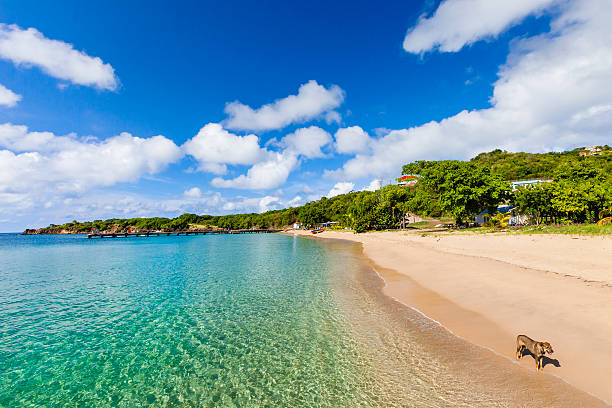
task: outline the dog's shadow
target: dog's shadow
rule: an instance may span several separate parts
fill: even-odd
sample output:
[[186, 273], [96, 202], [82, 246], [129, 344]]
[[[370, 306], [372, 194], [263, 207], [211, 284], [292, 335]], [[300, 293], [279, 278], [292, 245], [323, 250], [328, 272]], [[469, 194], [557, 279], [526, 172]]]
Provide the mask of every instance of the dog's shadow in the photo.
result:
[[545, 365], [551, 364], [556, 367], [561, 367], [561, 365], [558, 359], [554, 359], [546, 356], [543, 357], [542, 366], [543, 368], [547, 366]]
[[[561, 367], [561, 365], [558, 359], [554, 359], [547, 356], [543, 356], [542, 366], [543, 368], [550, 364], [556, 367]], [[524, 349], [521, 354], [521, 358], [525, 356], [531, 356], [535, 361], [535, 356], [528, 349]]]

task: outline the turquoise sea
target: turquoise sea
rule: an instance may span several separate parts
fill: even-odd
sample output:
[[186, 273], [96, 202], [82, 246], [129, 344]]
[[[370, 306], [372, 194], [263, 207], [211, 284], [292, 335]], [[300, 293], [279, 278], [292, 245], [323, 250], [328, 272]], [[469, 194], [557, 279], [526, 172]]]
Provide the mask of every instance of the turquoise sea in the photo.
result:
[[[134, 238], [88, 240], [83, 235], [33, 236], [0, 233], [0, 407], [131, 407], [148, 406], [197, 407], [201, 406], [278, 407], [447, 406], [509, 406], [518, 398], [490, 374], [448, 358], [451, 352], [464, 352], [465, 346], [436, 325], [382, 295], [380, 280], [365, 263], [356, 245], [272, 234]], [[485, 383], [498, 381], [492, 391]]]

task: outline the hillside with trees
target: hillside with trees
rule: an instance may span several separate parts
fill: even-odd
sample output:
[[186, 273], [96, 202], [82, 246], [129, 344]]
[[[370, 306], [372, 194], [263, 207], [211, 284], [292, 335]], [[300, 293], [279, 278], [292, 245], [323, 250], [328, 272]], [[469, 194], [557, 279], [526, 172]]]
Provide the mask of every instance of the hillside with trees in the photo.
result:
[[612, 148], [606, 145], [600, 147], [602, 151], [599, 156], [581, 156], [580, 153], [586, 151], [582, 148], [563, 152], [553, 152], [540, 154], [536, 153], [511, 153], [504, 151], [498, 149], [487, 153], [481, 153], [470, 161], [490, 168], [492, 172], [498, 174], [506, 180], [520, 180], [536, 178], [552, 178], [558, 168], [580, 162], [585, 161], [591, 166], [599, 169], [612, 175]]
[[[397, 228], [407, 212], [430, 217], [450, 216], [459, 224], [470, 222], [474, 215], [484, 210], [493, 213], [499, 204], [509, 204], [515, 207], [515, 211], [525, 215], [534, 223], [592, 223], [612, 211], [612, 149], [608, 146], [601, 146], [595, 155], [587, 154], [581, 149], [566, 152], [537, 154], [527, 153], [510, 153], [499, 150], [480, 154], [469, 161], [448, 160], [442, 161], [417, 161], [403, 166], [402, 175], [418, 175], [418, 182], [412, 186], [388, 185], [374, 192], [366, 191], [354, 192], [307, 203], [303, 206], [265, 212], [221, 216], [185, 214], [175, 218], [148, 218], [114, 219], [67, 223], [29, 231], [42, 234], [65, 233], [85, 233], [93, 231], [155, 230], [174, 231], [192, 228], [205, 229], [238, 229], [261, 228], [280, 229], [297, 222], [310, 226], [329, 221], [336, 221], [342, 227], [346, 227], [358, 232]], [[537, 184], [512, 191], [511, 180], [536, 178], [547, 180]]]

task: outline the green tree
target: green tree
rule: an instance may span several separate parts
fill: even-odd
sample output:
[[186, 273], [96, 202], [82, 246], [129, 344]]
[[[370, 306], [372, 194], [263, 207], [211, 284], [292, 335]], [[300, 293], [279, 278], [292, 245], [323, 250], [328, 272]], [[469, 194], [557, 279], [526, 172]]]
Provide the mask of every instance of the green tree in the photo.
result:
[[324, 213], [321, 205], [317, 205], [314, 201], [310, 203], [308, 203], [301, 208], [297, 216], [298, 221], [305, 225], [309, 226], [313, 226], [321, 222], [325, 221], [324, 217]]
[[552, 216], [552, 212], [551, 197], [552, 199], [550, 184], [547, 183], [537, 185], [527, 186], [513, 192], [512, 199], [512, 203], [518, 210], [522, 214], [527, 214], [538, 226], [547, 217]]
[[419, 161], [403, 166], [402, 174], [416, 174], [420, 176], [418, 183], [429, 192], [432, 198], [436, 200], [441, 210], [453, 216], [458, 224], [472, 215], [486, 209], [494, 210], [508, 195], [510, 189], [508, 184], [499, 174], [492, 174], [489, 168], [475, 163], [452, 160], [444, 161]]
[[379, 229], [379, 222], [383, 220], [377, 207], [378, 199], [375, 193], [371, 192], [363, 192], [363, 193], [355, 196], [353, 202], [347, 210], [347, 218], [350, 224], [349, 225], [355, 232], [359, 233], [371, 230]]

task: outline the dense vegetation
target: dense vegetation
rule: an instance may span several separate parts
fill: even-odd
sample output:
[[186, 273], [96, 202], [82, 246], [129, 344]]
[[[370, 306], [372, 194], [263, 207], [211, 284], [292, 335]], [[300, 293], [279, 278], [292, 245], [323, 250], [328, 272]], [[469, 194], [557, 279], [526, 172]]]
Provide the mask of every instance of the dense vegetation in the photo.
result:
[[[587, 159], [572, 163], [564, 163], [555, 169], [552, 182], [517, 190], [512, 196], [512, 202], [517, 208], [518, 212], [529, 215], [536, 224], [543, 222], [554, 223], [563, 223], [572, 222], [577, 223], [594, 222], [601, 218], [612, 209], [612, 172], [604, 167], [598, 166], [598, 162], [592, 158]], [[599, 164], [606, 163], [600, 160]], [[610, 166], [610, 160], [606, 165]]]
[[[41, 229], [40, 233], [51, 233], [66, 230], [73, 232], [88, 232], [92, 230], [181, 230], [191, 228], [245, 229], [254, 227], [279, 229], [297, 221], [309, 226], [328, 221], [337, 221], [341, 227], [350, 227], [357, 232], [398, 227], [407, 212], [433, 217], [450, 216], [458, 223], [464, 223], [483, 210], [494, 211], [499, 203], [511, 203], [519, 213], [528, 215], [534, 223], [560, 223], [593, 222], [612, 210], [612, 149], [604, 145], [600, 156], [579, 156], [579, 149], [570, 152], [540, 154], [510, 153], [499, 150], [480, 154], [470, 161], [419, 161], [404, 165], [402, 175], [418, 175], [418, 182], [414, 187], [390, 185], [373, 192], [361, 191], [313, 201], [302, 206], [260, 213], [240, 214], [220, 216], [184, 214], [176, 218], [143, 218], [98, 220], [91, 222], [73, 222], [58, 226], [54, 225]], [[509, 180], [539, 178], [553, 180], [512, 192]]]
[[454, 161], [449, 160], [445, 161], [418, 161], [404, 166], [401, 174], [416, 174], [420, 177], [417, 188], [422, 191], [429, 201], [435, 202], [442, 212], [452, 216], [458, 224], [475, 213], [487, 208], [491, 212], [496, 210], [498, 204], [506, 199], [509, 195], [509, 184], [498, 174], [492, 172], [490, 168], [472, 162]]
[[510, 153], [498, 149], [487, 153], [481, 153], [470, 161], [490, 168], [494, 172], [498, 174], [506, 180], [520, 180], [536, 178], [551, 178], [559, 167], [565, 166], [582, 161], [588, 161], [590, 165], [612, 175], [612, 148], [606, 145], [601, 147], [603, 151], [601, 156], [597, 156], [583, 157], [579, 156], [581, 149], [576, 149], [571, 151], [559, 152], [554, 152], [542, 154], [530, 153]]
[[296, 207], [282, 210], [271, 211], [260, 214], [256, 213], [219, 216], [201, 215], [186, 213], [174, 219], [154, 217], [150, 218], [112, 219], [81, 222], [75, 221], [61, 225], [51, 225], [40, 231], [44, 233], [51, 233], [63, 230], [81, 233], [89, 232], [93, 230], [104, 231], [143, 230], [185, 230], [191, 227], [203, 229], [211, 228], [230, 229], [243, 229], [255, 227], [276, 229], [295, 222], [297, 211]]

